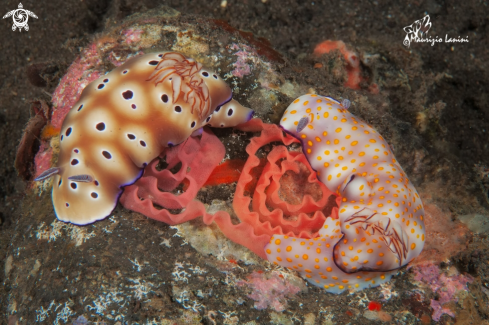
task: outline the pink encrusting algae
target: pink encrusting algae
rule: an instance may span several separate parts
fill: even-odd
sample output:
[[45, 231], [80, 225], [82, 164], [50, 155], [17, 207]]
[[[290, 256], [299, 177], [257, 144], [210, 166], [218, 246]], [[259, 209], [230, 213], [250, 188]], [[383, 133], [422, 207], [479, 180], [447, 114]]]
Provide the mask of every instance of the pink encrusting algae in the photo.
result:
[[431, 307], [433, 310], [432, 319], [439, 322], [441, 315], [446, 314], [455, 317], [455, 312], [446, 306], [451, 302], [458, 302], [458, 293], [462, 291], [468, 291], [467, 283], [473, 283], [473, 278], [469, 275], [464, 275], [458, 274], [450, 276], [441, 271], [437, 265], [430, 263], [418, 265], [413, 269], [415, 274], [414, 279], [422, 282], [426, 284], [438, 295], [437, 299], [431, 299]]
[[100, 77], [102, 73], [97, 70], [91, 71], [92, 68], [100, 64], [101, 60], [97, 51], [97, 43], [92, 43], [88, 48], [83, 51], [79, 58], [78, 58], [73, 62], [55, 90], [53, 94], [53, 112], [51, 118], [51, 124], [56, 128], [60, 128], [65, 117], [80, 97], [82, 92], [87, 85]]
[[36, 177], [46, 170], [51, 167], [53, 154], [52, 149], [51, 149], [46, 141], [41, 141], [41, 145], [38, 152], [35, 157], [35, 174], [34, 174]]
[[136, 43], [140, 41], [141, 39], [141, 37], [144, 33], [144, 31], [140, 29], [136, 29], [132, 28], [123, 31], [122, 34], [125, 38], [125, 40], [127, 43], [128, 44]]
[[241, 280], [237, 283], [239, 287], [247, 286], [253, 291], [248, 296], [248, 298], [255, 300], [254, 307], [259, 310], [270, 308], [278, 312], [284, 311], [287, 307], [287, 298], [290, 298], [300, 292], [301, 289], [274, 272], [269, 275], [257, 272], [254, 272], [248, 276], [246, 281]]
[[249, 62], [254, 60], [253, 59], [257, 55], [255, 51], [250, 47], [245, 45], [231, 44], [233, 45], [229, 48], [233, 50], [239, 50], [233, 54], [238, 57], [237, 62], [233, 63], [234, 69], [230, 72], [235, 76], [241, 78], [250, 74], [251, 74], [252, 64]]

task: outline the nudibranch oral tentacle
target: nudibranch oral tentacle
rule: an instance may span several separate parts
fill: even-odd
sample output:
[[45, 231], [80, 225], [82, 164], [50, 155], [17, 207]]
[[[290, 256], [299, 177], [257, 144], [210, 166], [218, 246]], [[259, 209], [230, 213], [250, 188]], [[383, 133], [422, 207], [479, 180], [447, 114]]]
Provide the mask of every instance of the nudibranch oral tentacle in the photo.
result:
[[233, 100], [231, 89], [215, 72], [203, 68], [201, 64], [177, 52], [157, 52], [136, 57], [91, 83], [84, 89], [79, 100], [72, 108], [61, 126], [59, 164], [42, 177], [54, 176], [52, 197], [56, 215], [60, 220], [81, 225], [87, 224], [107, 217], [115, 207], [124, 186], [134, 183], [141, 175], [144, 167], [161, 153], [164, 148], [182, 143], [190, 136], [200, 134], [202, 126], [232, 127], [251, 119], [252, 111]]
[[304, 95], [295, 100], [286, 110], [280, 124], [285, 131], [301, 140], [307, 158], [313, 168], [317, 171], [318, 177], [328, 188], [337, 192], [342, 198], [337, 220], [327, 219], [317, 238], [309, 240], [275, 235], [266, 248], [269, 260], [273, 262], [299, 271], [313, 284], [323, 287], [329, 292], [338, 293], [347, 289], [360, 289], [377, 285], [388, 280], [397, 269], [408, 263], [421, 253], [425, 240], [424, 211], [419, 195], [396, 160], [387, 143], [371, 126], [352, 115], [347, 109], [349, 101], [339, 102], [333, 98], [316, 95]]

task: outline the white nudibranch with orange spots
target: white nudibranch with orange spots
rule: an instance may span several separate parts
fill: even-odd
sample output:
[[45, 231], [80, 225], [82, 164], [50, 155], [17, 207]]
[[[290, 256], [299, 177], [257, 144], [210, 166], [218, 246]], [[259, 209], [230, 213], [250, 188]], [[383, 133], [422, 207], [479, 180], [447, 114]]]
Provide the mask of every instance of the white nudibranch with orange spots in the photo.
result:
[[179, 144], [192, 135], [199, 135], [203, 126], [222, 127], [231, 127], [248, 121], [254, 112], [233, 100], [231, 88], [215, 73], [205, 68], [199, 63], [176, 52], [157, 52], [136, 57], [91, 83], [84, 89], [79, 100], [72, 108], [66, 117], [61, 128], [60, 151], [57, 165], [41, 174], [35, 181], [54, 177], [52, 196], [56, 215], [60, 220], [80, 225], [88, 224], [107, 217], [115, 207], [123, 187], [136, 181], [142, 175], [142, 169], [162, 152], [163, 148]]
[[421, 253], [425, 239], [424, 210], [420, 197], [393, 155], [387, 142], [370, 126], [347, 111], [350, 102], [344, 101], [343, 105], [335, 99], [318, 95], [304, 95], [295, 100], [286, 110], [280, 124], [284, 130], [300, 140], [310, 164], [317, 172], [319, 180], [342, 197], [338, 213], [339, 219], [327, 218], [317, 238], [305, 239], [274, 235], [266, 248], [269, 261], [299, 271], [310, 283], [325, 288], [328, 292], [339, 293], [345, 290], [356, 290], [376, 286], [389, 280], [396, 270], [408, 263]]

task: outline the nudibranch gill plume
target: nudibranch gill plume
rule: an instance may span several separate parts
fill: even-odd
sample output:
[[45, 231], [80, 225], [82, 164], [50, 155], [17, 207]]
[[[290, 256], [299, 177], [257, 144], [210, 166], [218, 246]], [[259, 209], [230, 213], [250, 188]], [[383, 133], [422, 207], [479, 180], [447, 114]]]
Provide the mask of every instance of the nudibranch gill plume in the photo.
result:
[[420, 197], [397, 161], [384, 138], [369, 125], [348, 112], [349, 101], [341, 103], [333, 98], [311, 94], [299, 97], [286, 110], [280, 123], [284, 130], [301, 141], [308, 161], [316, 171], [321, 182], [341, 196], [341, 204], [338, 209], [338, 219], [327, 218], [317, 237], [312, 239], [297, 238], [274, 234], [266, 250], [269, 261], [298, 271], [311, 283], [333, 293], [339, 293], [345, 290], [358, 290], [386, 282], [402, 267], [419, 255], [423, 248], [425, 238], [424, 211]]
[[231, 88], [214, 72], [205, 68], [199, 63], [177, 52], [157, 52], [136, 57], [91, 83], [84, 89], [78, 102], [71, 108], [62, 125], [60, 136], [60, 151], [57, 165], [41, 174], [36, 180], [40, 180], [54, 176], [52, 197], [56, 215], [60, 220], [80, 225], [88, 224], [107, 217], [115, 207], [124, 186], [134, 183], [141, 175], [144, 167], [161, 153], [164, 148], [180, 144], [192, 135], [199, 135], [205, 125], [213, 127], [231, 127], [248, 121], [254, 112], [233, 100]]

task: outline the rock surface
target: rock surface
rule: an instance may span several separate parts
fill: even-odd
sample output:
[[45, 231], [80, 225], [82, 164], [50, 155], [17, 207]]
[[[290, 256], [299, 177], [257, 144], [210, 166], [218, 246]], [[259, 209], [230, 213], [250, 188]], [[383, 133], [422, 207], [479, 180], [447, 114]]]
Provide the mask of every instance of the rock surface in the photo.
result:
[[[35, 322], [50, 324], [170, 324], [178, 323], [273, 324], [376, 324], [380, 321], [410, 324], [435, 322], [482, 325], [489, 314], [485, 274], [488, 249], [484, 233], [477, 237], [455, 217], [461, 215], [488, 216], [486, 192], [480, 192], [478, 181], [484, 189], [485, 179], [475, 180], [469, 176], [478, 177], [465, 164], [459, 171], [443, 158], [465, 154], [471, 142], [469, 136], [459, 151], [445, 148], [452, 137], [464, 132], [464, 125], [448, 130], [445, 111], [449, 109], [453, 120], [457, 103], [435, 89], [447, 89], [453, 77], [444, 73], [432, 74], [423, 72], [423, 58], [415, 52], [406, 51], [399, 45], [359, 42], [358, 48], [367, 80], [357, 92], [342, 86], [346, 75], [343, 59], [337, 52], [300, 61], [289, 59], [264, 42], [221, 21], [185, 15], [165, 7], [131, 16], [118, 24], [111, 24], [84, 49], [64, 79], [69, 89], [58, 89], [52, 100], [54, 110], [69, 109], [77, 90], [97, 76], [125, 61], [127, 57], [140, 51], [165, 50], [179, 51], [218, 71], [232, 87], [237, 100], [256, 111], [258, 117], [275, 124], [292, 99], [309, 91], [351, 99], [351, 111], [374, 125], [393, 147], [400, 162], [418, 188], [427, 210], [428, 243], [422, 256], [385, 286], [350, 295], [334, 296], [309, 285], [295, 273], [275, 267], [241, 247], [225, 239], [215, 227], [204, 226], [199, 220], [173, 227], [153, 221], [119, 206], [109, 218], [83, 228], [58, 222], [53, 213], [48, 182], [28, 191], [18, 215], [10, 221], [9, 231], [2, 233], [5, 256], [4, 270], [1, 277], [5, 290], [1, 291], [2, 313], [10, 324], [31, 324]], [[230, 184], [203, 188], [198, 196], [211, 211], [229, 209], [234, 187]], [[247, 159], [243, 149], [251, 135], [228, 130], [215, 132], [225, 145], [228, 159]], [[56, 135], [47, 133], [41, 149], [56, 152]], [[368, 311], [369, 301], [382, 301], [382, 311]], [[437, 292], [441, 286], [449, 287], [453, 296], [451, 300]], [[452, 264], [475, 276], [473, 280], [458, 273]], [[377, 96], [368, 90], [375, 81], [382, 91]], [[474, 93], [474, 106], [478, 106], [482, 95]], [[472, 159], [488, 157], [479, 152]], [[470, 157], [461, 157], [456, 161], [465, 162]], [[486, 135], [479, 133], [480, 142]]]

